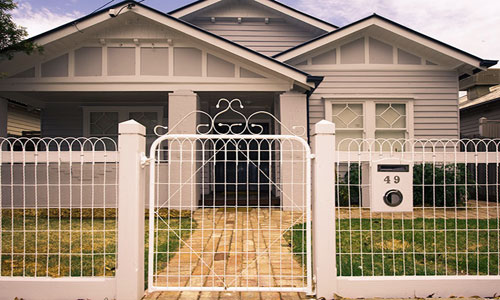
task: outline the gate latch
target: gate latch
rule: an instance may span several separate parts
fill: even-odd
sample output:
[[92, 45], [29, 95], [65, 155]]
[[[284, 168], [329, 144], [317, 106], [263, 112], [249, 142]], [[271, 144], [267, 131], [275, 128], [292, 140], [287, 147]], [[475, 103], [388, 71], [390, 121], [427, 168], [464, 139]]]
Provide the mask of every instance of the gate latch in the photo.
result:
[[144, 167], [149, 165], [151, 160], [151, 158], [148, 158], [143, 151], [141, 154], [141, 167], [144, 168]]

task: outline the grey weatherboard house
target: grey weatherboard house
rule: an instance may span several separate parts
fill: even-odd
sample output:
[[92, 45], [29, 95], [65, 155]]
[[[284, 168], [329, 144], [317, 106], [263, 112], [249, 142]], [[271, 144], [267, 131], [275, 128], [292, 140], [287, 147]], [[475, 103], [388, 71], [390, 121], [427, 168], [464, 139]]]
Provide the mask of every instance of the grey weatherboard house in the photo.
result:
[[[122, 2], [32, 38], [45, 49], [44, 54], [28, 56], [19, 53], [13, 60], [1, 62], [0, 68], [11, 76], [0, 81], [1, 110], [4, 115], [9, 99], [41, 110], [41, 136], [117, 136], [117, 123], [132, 118], [147, 126], [149, 136], [153, 136], [152, 127], [157, 124], [173, 124], [182, 115], [197, 108], [213, 115], [215, 102], [220, 98], [241, 98], [247, 112], [262, 110], [275, 114], [285, 126], [309, 126], [324, 118], [336, 122], [339, 137], [388, 138], [459, 138], [458, 80], [493, 66], [496, 61], [482, 59], [450, 46], [377, 15], [370, 16], [341, 28], [298, 11], [275, 1], [264, 0], [198, 1], [166, 14], [132, 1]], [[261, 120], [269, 133], [277, 133], [281, 130], [268, 120]], [[0, 134], [6, 135], [6, 117], [0, 119]], [[376, 115], [388, 109], [389, 113]]]

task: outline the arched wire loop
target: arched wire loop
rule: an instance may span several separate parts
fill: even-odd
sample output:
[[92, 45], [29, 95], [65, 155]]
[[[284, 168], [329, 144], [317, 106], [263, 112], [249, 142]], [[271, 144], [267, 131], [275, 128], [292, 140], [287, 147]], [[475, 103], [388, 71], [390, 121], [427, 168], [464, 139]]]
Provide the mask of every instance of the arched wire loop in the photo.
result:
[[[256, 116], [264, 116], [269, 117], [278, 124], [282, 130], [282, 134], [300, 136], [306, 135], [306, 128], [303, 126], [293, 126], [291, 129], [285, 126], [277, 117], [270, 113], [265, 111], [258, 111], [251, 114], [248, 117], [241, 111], [244, 107], [241, 100], [237, 98], [230, 100], [221, 97], [216, 104], [216, 108], [221, 110], [212, 116], [206, 112], [199, 110], [193, 111], [187, 114], [174, 125], [170, 128], [165, 126], [159, 125], [154, 128], [154, 133], [158, 136], [174, 133], [179, 126], [189, 118], [199, 114], [204, 117], [208, 118], [208, 122], [199, 124], [196, 127], [196, 134], [215, 134], [238, 135], [244, 134], [259, 135], [264, 134], [264, 127], [258, 124], [252, 122], [252, 118], [256, 119]], [[229, 113], [230, 114], [234, 114], [242, 121], [229, 124], [219, 121], [224, 115]], [[162, 134], [161, 130], [166, 132]]]

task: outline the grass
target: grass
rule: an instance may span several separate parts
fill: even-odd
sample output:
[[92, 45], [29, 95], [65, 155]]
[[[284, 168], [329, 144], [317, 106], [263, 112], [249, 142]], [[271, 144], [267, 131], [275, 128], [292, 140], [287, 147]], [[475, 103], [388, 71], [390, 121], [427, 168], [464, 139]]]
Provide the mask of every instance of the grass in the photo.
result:
[[[420, 219], [410, 220], [337, 219], [337, 263], [338, 275], [347, 276], [384, 276], [423, 275], [500, 275], [499, 258], [499, 223], [497, 219], [470, 220], [440, 219]], [[303, 237], [304, 224], [299, 224], [294, 227], [293, 238], [291, 233], [284, 235], [295, 253], [303, 252], [305, 248]], [[302, 256], [296, 255], [297, 262], [303, 263]]]
[[[56, 210], [39, 209], [15, 210], [3, 209], [1, 217], [1, 266], [1, 276], [39, 276], [43, 277], [84, 276], [114, 276], [116, 264], [116, 248], [117, 242], [116, 219], [116, 210], [112, 209], [90, 209]], [[161, 211], [160, 215], [165, 217], [166, 222], [159, 222], [157, 233], [157, 251], [162, 252], [156, 256], [156, 270], [163, 269], [180, 245], [179, 236], [186, 240], [189, 236], [191, 228], [196, 228], [196, 222], [191, 218], [189, 213], [181, 213], [173, 211]], [[145, 222], [145, 272], [147, 272], [148, 230], [148, 218]], [[165, 252], [170, 252], [169, 257]]]

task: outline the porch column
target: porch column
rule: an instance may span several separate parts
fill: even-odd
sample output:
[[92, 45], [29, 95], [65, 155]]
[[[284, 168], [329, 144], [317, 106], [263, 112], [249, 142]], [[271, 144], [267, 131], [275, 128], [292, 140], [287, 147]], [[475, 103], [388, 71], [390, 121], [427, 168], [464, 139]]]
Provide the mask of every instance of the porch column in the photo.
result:
[[[284, 141], [281, 146], [281, 191], [280, 196], [282, 208], [287, 211], [294, 210], [304, 210], [305, 206], [305, 194], [306, 190], [305, 183], [305, 176], [307, 176], [304, 162], [306, 153], [303, 150], [303, 145], [295, 141]], [[281, 131], [281, 135], [299, 135], [302, 139], [307, 139], [307, 98], [305, 94], [297, 92], [290, 91], [280, 95], [279, 104], [280, 113]]]
[[[169, 141], [169, 177], [166, 196], [161, 199], [168, 199], [168, 203], [164, 206], [177, 210], [196, 210], [200, 196], [200, 190], [199, 186], [200, 172], [197, 172], [199, 162], [196, 141], [187, 139], [178, 139]], [[182, 90], [169, 94], [168, 109], [168, 126], [169, 134], [196, 134], [196, 129], [198, 122], [199, 114], [189, 114], [199, 109], [199, 98], [197, 94], [192, 91]], [[162, 182], [168, 182], [163, 179]]]
[[7, 137], [7, 131], [8, 105], [8, 100], [0, 97], [0, 137]]

